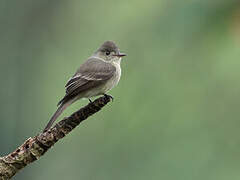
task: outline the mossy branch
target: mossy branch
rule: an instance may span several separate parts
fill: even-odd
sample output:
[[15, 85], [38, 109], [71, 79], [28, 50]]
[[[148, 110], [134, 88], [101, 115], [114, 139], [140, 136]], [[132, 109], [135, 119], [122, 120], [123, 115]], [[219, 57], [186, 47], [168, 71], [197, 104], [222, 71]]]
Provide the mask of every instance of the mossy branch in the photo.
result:
[[59, 140], [64, 137], [70, 132], [78, 125], [87, 118], [100, 110], [112, 99], [108, 96], [103, 96], [90, 103], [68, 117], [63, 119], [50, 129], [48, 131], [39, 134], [32, 138], [32, 137], [29, 138], [20, 146], [13, 152], [6, 156], [0, 158], [0, 180], [5, 180], [9, 179], [14, 176], [17, 172], [25, 167], [29, 164], [37, 160], [55, 144]]

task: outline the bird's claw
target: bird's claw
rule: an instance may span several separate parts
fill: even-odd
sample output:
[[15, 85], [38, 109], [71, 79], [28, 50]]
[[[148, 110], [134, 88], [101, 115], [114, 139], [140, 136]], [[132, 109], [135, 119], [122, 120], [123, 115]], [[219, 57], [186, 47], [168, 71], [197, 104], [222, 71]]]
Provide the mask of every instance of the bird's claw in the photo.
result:
[[107, 98], [110, 98], [113, 102], [114, 98], [114, 97], [110, 95], [106, 94], [103, 95]]

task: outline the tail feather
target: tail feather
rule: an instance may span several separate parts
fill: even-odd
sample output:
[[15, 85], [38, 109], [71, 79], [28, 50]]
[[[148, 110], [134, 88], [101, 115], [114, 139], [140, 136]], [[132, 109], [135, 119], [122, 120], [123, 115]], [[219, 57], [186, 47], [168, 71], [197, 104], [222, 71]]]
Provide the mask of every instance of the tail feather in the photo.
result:
[[64, 103], [66, 104], [60, 104], [57, 110], [51, 118], [46, 127], [45, 127], [43, 132], [46, 132], [52, 125], [56, 120], [62, 113], [70, 104], [68, 103]]

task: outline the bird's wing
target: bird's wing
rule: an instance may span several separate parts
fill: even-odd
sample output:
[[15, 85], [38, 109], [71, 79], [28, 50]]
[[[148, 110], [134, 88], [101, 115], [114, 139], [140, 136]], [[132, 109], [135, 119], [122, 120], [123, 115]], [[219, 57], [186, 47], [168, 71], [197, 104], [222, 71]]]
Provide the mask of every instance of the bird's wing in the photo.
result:
[[109, 63], [104, 62], [104, 61], [97, 58], [90, 58], [83, 64], [80, 67], [74, 75], [67, 83], [65, 86], [66, 88], [66, 94], [63, 99], [58, 103], [60, 104], [66, 102], [71, 99], [78, 95], [80, 93], [98, 86], [100, 85], [112, 77], [113, 77], [114, 73], [117, 70], [114, 66]]

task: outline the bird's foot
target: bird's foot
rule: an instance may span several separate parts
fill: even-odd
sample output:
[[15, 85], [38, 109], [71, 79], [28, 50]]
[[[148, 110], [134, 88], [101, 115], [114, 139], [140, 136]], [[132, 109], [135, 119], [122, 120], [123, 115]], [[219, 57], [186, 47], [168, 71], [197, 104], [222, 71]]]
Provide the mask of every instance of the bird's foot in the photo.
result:
[[103, 95], [107, 98], [110, 98], [113, 102], [114, 98], [114, 97], [110, 95], [106, 94]]
[[91, 104], [92, 102], [92, 100], [90, 98], [88, 99]]

